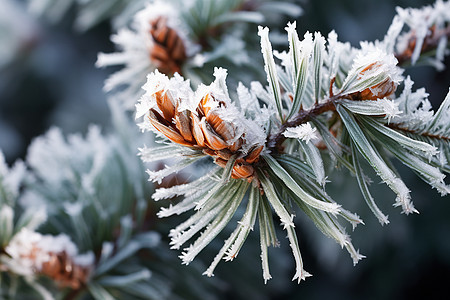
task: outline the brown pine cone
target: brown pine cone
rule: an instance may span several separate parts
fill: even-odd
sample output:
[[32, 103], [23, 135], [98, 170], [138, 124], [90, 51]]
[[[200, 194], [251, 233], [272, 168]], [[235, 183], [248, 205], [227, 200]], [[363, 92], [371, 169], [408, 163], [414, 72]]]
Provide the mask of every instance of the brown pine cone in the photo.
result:
[[170, 75], [177, 73], [181, 74], [181, 66], [187, 58], [185, 47], [183, 41], [175, 30], [167, 26], [167, 17], [159, 17], [149, 23], [151, 24], [150, 33], [154, 41], [154, 44], [150, 52], [150, 57], [152, 61], [161, 72]]
[[78, 289], [86, 282], [90, 271], [89, 268], [80, 266], [75, 264], [72, 259], [68, 256], [66, 252], [60, 253], [50, 253], [48, 254], [50, 258], [45, 262], [43, 263], [39, 273], [49, 277], [56, 281], [61, 287], [69, 287], [72, 289]]
[[[380, 99], [391, 96], [396, 90], [397, 86], [389, 77], [382, 82], [378, 84], [364, 90], [360, 92], [356, 92], [350, 95], [352, 100], [375, 100]], [[365, 72], [375, 69], [380, 67], [381, 62], [375, 62], [370, 64], [358, 74], [364, 75]]]
[[180, 112], [174, 104], [177, 102], [170, 98], [170, 94], [160, 91], [155, 93], [156, 103], [161, 113], [154, 108], [150, 109], [149, 116], [149, 120], [154, 127], [172, 141], [179, 144], [201, 150], [206, 154], [214, 157], [214, 162], [221, 167], [225, 167], [227, 163], [234, 154], [237, 157], [233, 167], [231, 177], [236, 179], [239, 178], [244, 178], [250, 181], [254, 178], [254, 169], [252, 164], [258, 161], [260, 154], [263, 149], [262, 145], [255, 146], [246, 153], [240, 151], [244, 141], [242, 136], [237, 137], [237, 131], [236, 125], [223, 120], [217, 112], [217, 108], [226, 108], [226, 103], [217, 99], [210, 93], [206, 94], [201, 100], [195, 112], [185, 110]]

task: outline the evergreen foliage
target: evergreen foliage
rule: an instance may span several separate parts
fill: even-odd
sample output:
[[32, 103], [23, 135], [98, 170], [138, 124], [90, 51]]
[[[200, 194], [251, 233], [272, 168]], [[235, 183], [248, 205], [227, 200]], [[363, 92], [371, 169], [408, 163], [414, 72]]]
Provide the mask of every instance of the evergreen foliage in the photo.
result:
[[[414, 89], [412, 77], [403, 75], [405, 67], [425, 63], [442, 70], [450, 36], [450, 2], [437, 1], [434, 5], [416, 9], [399, 9], [382, 41], [361, 42], [358, 48], [339, 41], [334, 30], [327, 35], [307, 32], [300, 38], [294, 21], [285, 26], [285, 51], [276, 51], [270, 40], [280, 35], [269, 35], [269, 28], [279, 28], [284, 19], [298, 17], [303, 10], [291, 2], [204, 0], [174, 1], [71, 1], [29, 0], [31, 10], [55, 23], [75, 8], [75, 27], [83, 31], [108, 18], [117, 32], [111, 38], [118, 52], [99, 54], [96, 67], [121, 66], [105, 82], [112, 127], [109, 131], [92, 125], [85, 136], [78, 134], [65, 135], [56, 126], [29, 144], [27, 158], [8, 167], [0, 150], [0, 299], [218, 299], [226, 288], [220, 279], [205, 279], [199, 275], [213, 276], [219, 262], [235, 260], [246, 242], [259, 250], [264, 284], [272, 277], [271, 269], [295, 269], [293, 279], [299, 282], [312, 275], [305, 270], [297, 233], [298, 219], [306, 216], [324, 235], [333, 239], [348, 252], [354, 265], [364, 257], [353, 244], [347, 230], [365, 222], [357, 214], [344, 208], [339, 195], [331, 195], [327, 189], [332, 172], [349, 172], [358, 184], [363, 199], [381, 225], [389, 224], [388, 216], [381, 210], [367, 171], [371, 169], [393, 192], [393, 205], [406, 214], [416, 213], [410, 190], [393, 165], [398, 161], [444, 197], [450, 190], [445, 178], [450, 171], [450, 91], [434, 112], [424, 88]], [[283, 244], [279, 234], [285, 234], [294, 260], [287, 265], [270, 266], [269, 247]], [[253, 297], [266, 300], [267, 295], [249, 280], [248, 284]], [[203, 267], [201, 252], [213, 253], [208, 267]], [[254, 36], [247, 34], [256, 24], [264, 24]], [[175, 252], [169, 248], [181, 250], [182, 267]], [[248, 272], [261, 271], [252, 264]]]

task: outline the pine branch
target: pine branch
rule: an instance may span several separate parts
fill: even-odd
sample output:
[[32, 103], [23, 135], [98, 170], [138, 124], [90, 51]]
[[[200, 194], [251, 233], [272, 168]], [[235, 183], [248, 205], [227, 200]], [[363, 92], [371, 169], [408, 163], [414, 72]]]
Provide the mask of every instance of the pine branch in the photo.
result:
[[[134, 25], [119, 32], [112, 41], [124, 51], [99, 56], [98, 66], [124, 65], [122, 69], [108, 79], [104, 88], [118, 92], [114, 95], [129, 109], [138, 97], [137, 117], [147, 116], [140, 129], [157, 131], [171, 145], [140, 149], [140, 155], [145, 163], [171, 159], [172, 165], [158, 172], [148, 171], [151, 180], [159, 181], [205, 157], [216, 166], [208, 174], [186, 184], [157, 190], [152, 196], [156, 200], [184, 196], [183, 200], [160, 210], [158, 216], [163, 217], [195, 210], [191, 217], [170, 232], [172, 248], [179, 248], [195, 237], [195, 242], [185, 248], [181, 257], [187, 265], [239, 214], [241, 202], [248, 200], [247, 209], [205, 274], [211, 277], [217, 264], [224, 258], [231, 260], [235, 258], [258, 218], [261, 237], [261, 255], [264, 281], [271, 278], [268, 266], [267, 246], [278, 244], [273, 219], [276, 215], [285, 227], [296, 264], [295, 279], [304, 280], [309, 274], [304, 271], [295, 229], [293, 204], [305, 212], [319, 229], [347, 249], [356, 264], [363, 256], [354, 248], [340, 220], [348, 221], [353, 227], [364, 222], [356, 215], [347, 211], [325, 191], [327, 162], [340, 162], [355, 174], [366, 202], [382, 225], [389, 223], [371, 195], [361, 161], [365, 160], [397, 195], [395, 206], [402, 206], [405, 213], [416, 212], [410, 198], [410, 191], [394, 169], [387, 154], [392, 154], [443, 195], [450, 193], [450, 188], [444, 181], [450, 159], [448, 115], [450, 95], [434, 116], [420, 93], [413, 95], [405, 82], [403, 97], [396, 98], [394, 93], [403, 78], [398, 64], [416, 63], [421, 53], [436, 52], [435, 66], [441, 67], [450, 34], [448, 15], [441, 20], [440, 13], [450, 10], [441, 1], [432, 9], [400, 11], [383, 42], [361, 44], [360, 50], [338, 41], [334, 31], [327, 38], [318, 33], [307, 33], [300, 41], [294, 23], [287, 25], [289, 52], [275, 53], [269, 40], [269, 28], [260, 28], [261, 46], [267, 74], [268, 87], [255, 82], [250, 89], [238, 87], [237, 100], [231, 98], [225, 81], [227, 70], [220, 68], [215, 69], [216, 80], [208, 86], [202, 84], [195, 92], [192, 88], [208, 68], [199, 68], [206, 63], [222, 66], [238, 67], [251, 56], [255, 43], [246, 34], [245, 26], [224, 26], [236, 23], [263, 23], [263, 5], [256, 1], [194, 0], [187, 6], [176, 6], [175, 2], [163, 7], [163, 1], [156, 1], [141, 12]], [[91, 258], [87, 263], [91, 277], [77, 269], [82, 276], [77, 282], [55, 262], [44, 270], [60, 270], [59, 276], [72, 288], [62, 298], [68, 300], [80, 298], [79, 292], [86, 292], [99, 299], [122, 297], [132, 290], [143, 298], [162, 299], [156, 273], [152, 280], [146, 266], [157, 251], [140, 255], [140, 251], [156, 247], [160, 236], [151, 238], [152, 231], [142, 233], [148, 206], [144, 188], [140, 186], [143, 175], [130, 142], [134, 137], [122, 124], [117, 126], [125, 137], [104, 137], [96, 129], [86, 141], [78, 138], [65, 142], [61, 133], [54, 133], [51, 139], [61, 143], [35, 142], [28, 163], [38, 181], [27, 190], [45, 198], [53, 231], [70, 231], [79, 251], [90, 251]], [[13, 256], [13, 247], [3, 249], [21, 228], [15, 222], [12, 205], [0, 207], [0, 256]], [[291, 15], [296, 14], [293, 4], [279, 2], [266, 5], [272, 16], [276, 11]], [[11, 190], [0, 190], [0, 200], [17, 197], [16, 176], [12, 176]], [[143, 97], [140, 87], [149, 71], [156, 69], [175, 76], [169, 78], [156, 71], [147, 77]], [[250, 75], [246, 72], [230, 71], [236, 81], [240, 75]], [[17, 221], [25, 227], [38, 221]], [[66, 250], [66, 262], [73, 262]], [[0, 160], [0, 180], [4, 168]], [[168, 10], [159, 15], [156, 8]], [[115, 0], [111, 3], [121, 3], [125, 0]], [[310, 142], [321, 137], [319, 143]], [[36, 290], [41, 288], [36, 279]], [[50, 274], [41, 270], [40, 275]]]
[[448, 136], [437, 135], [427, 132], [419, 132], [413, 129], [403, 127], [399, 124], [391, 123], [387, 124], [386, 125], [386, 126], [392, 129], [402, 131], [406, 133], [409, 133], [422, 136], [425, 137], [434, 139], [450, 141], [450, 137]]
[[[433, 25], [429, 30], [429, 34], [425, 38], [422, 45], [421, 49], [420, 54], [428, 53], [436, 49], [443, 38], [450, 39], [450, 24], [448, 26], [442, 29], [437, 29]], [[405, 65], [411, 63], [411, 59], [413, 55], [414, 50], [416, 46], [417, 38], [414, 32], [411, 32], [411, 35], [408, 41], [408, 46], [403, 52], [399, 53], [394, 53], [394, 54], [398, 61], [398, 65]]]
[[267, 140], [266, 147], [270, 150], [276, 152], [281, 152], [282, 148], [281, 145], [286, 138], [283, 134], [287, 128], [292, 128], [305, 123], [309, 121], [314, 117], [322, 114], [329, 111], [335, 111], [336, 109], [335, 105], [337, 100], [342, 99], [343, 96], [336, 95], [329, 98], [323, 102], [319, 104], [313, 105], [315, 106], [308, 110], [300, 110], [291, 120], [286, 122], [281, 126], [277, 132], [269, 136]]
[[[207, 176], [179, 188], [157, 192], [159, 199], [171, 194], [186, 196], [181, 202], [160, 212], [159, 217], [186, 212], [195, 207], [196, 213], [170, 232], [173, 248], [177, 249], [200, 232], [200, 237], [182, 253], [183, 263], [187, 264], [213, 240], [235, 213], [235, 208], [249, 189], [253, 194], [258, 193], [267, 207], [258, 214], [272, 216], [272, 209], [287, 230], [297, 267], [295, 278], [303, 280], [306, 276], [295, 236], [292, 209], [288, 203], [294, 203], [307, 214], [324, 234], [333, 238], [349, 252], [355, 264], [364, 257], [354, 248], [337, 217], [349, 222], [353, 227], [364, 222], [356, 214], [348, 212], [325, 192], [326, 178], [323, 156], [316, 144], [310, 141], [318, 138], [316, 131], [320, 132], [325, 145], [331, 148], [329, 155], [336, 158], [357, 175], [360, 187], [367, 203], [382, 224], [388, 224], [387, 218], [378, 208], [370, 193], [360, 162], [362, 156], [396, 195], [395, 206], [401, 206], [406, 214], [416, 212], [407, 186], [393, 169], [390, 161], [377, 145], [384, 143], [389, 151], [443, 195], [448, 193], [441, 171], [446, 166], [427, 159], [438, 153], [437, 147], [397, 132], [378, 119], [383, 116], [388, 120], [405, 117], [399, 107], [401, 101], [393, 95], [403, 78], [397, 60], [389, 46], [396, 41], [404, 23], [399, 23], [388, 39], [391, 43], [380, 46], [375, 43], [356, 49], [337, 41], [337, 36], [332, 34], [326, 39], [319, 33], [313, 34], [307, 33], [301, 41], [295, 29], [296, 23], [287, 25], [289, 52], [275, 53], [269, 39], [269, 28], [258, 27], [268, 84], [265, 88], [259, 83], [252, 84], [250, 91], [241, 85], [238, 89], [236, 105], [230, 97], [225, 81], [227, 72], [223, 69], [215, 69], [216, 80], [209, 86], [200, 86], [195, 92], [180, 78], [168, 78], [157, 72], [150, 75], [144, 88], [146, 92], [137, 105], [137, 117], [148, 116], [151, 123], [141, 128], [159, 132], [174, 143], [186, 148], [185, 160], [192, 156], [191, 149], [201, 149], [203, 154], [213, 157], [215, 164], [222, 168], [220, 176]], [[260, 221], [262, 266], [265, 280], [270, 279], [266, 256], [269, 235], [272, 226]], [[210, 276], [221, 258], [228, 252], [234, 258], [231, 248], [240, 229], [238, 228], [225, 243], [206, 274]], [[430, 127], [440, 131], [448, 105], [444, 104], [436, 114]], [[157, 153], [157, 158], [173, 156], [162, 148], [143, 152], [144, 161], [155, 160], [151, 153]], [[408, 82], [402, 100], [410, 97], [410, 86]], [[333, 135], [341, 129], [347, 133], [347, 138]], [[339, 119], [330, 130], [328, 120]], [[253, 182], [252, 186], [240, 186], [244, 181]], [[422, 100], [419, 93], [412, 96], [417, 100]], [[201, 191], [192, 193], [198, 186], [202, 186]], [[438, 43], [438, 50], [442, 50], [442, 42]], [[278, 65], [274, 56], [282, 61]], [[181, 148], [173, 153], [180, 155]], [[325, 115], [325, 120], [316, 117]]]

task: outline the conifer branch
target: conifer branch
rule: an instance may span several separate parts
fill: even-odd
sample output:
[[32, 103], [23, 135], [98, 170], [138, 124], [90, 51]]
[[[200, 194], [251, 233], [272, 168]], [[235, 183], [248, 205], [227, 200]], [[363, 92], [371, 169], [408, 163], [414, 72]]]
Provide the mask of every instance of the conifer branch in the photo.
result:
[[450, 137], [448, 136], [438, 135], [427, 132], [419, 132], [413, 129], [403, 127], [399, 124], [391, 123], [385, 125], [392, 129], [401, 131], [407, 133], [418, 135], [429, 138], [441, 140], [450, 141]]
[[[321, 232], [346, 248], [355, 264], [364, 257], [352, 244], [344, 225], [356, 226], [365, 222], [356, 214], [348, 211], [325, 190], [331, 170], [339, 163], [355, 175], [364, 200], [382, 225], [390, 222], [371, 195], [370, 179], [365, 173], [367, 165], [396, 195], [394, 206], [401, 206], [405, 214], [417, 212], [411, 199], [411, 192], [391, 162], [394, 157], [443, 195], [450, 194], [450, 186], [443, 180], [450, 171], [450, 92], [437, 111], [433, 112], [424, 89], [412, 90], [413, 80], [403, 77], [401, 65], [414, 64], [420, 59], [442, 69], [450, 37], [450, 1], [437, 0], [436, 5], [419, 9], [399, 9], [383, 41], [361, 42], [359, 48], [339, 41], [335, 31], [326, 36], [318, 32], [299, 38], [294, 21], [286, 26], [289, 50], [281, 53], [274, 50], [269, 37], [269, 27], [259, 27], [261, 50], [247, 32], [245, 23], [260, 24], [273, 19], [275, 13], [296, 17], [302, 10], [290, 2], [239, 0], [193, 0], [179, 6], [179, 1], [154, 0], [125, 23], [112, 38], [118, 52], [98, 55], [97, 67], [124, 66], [107, 79], [104, 89], [114, 94], [110, 104], [114, 128], [110, 134], [104, 135], [98, 127], [91, 127], [85, 138], [79, 135], [65, 137], [60, 129], [53, 129], [30, 145], [26, 162], [8, 168], [0, 150], [0, 295], [11, 274], [33, 288], [29, 297], [22, 296], [21, 286], [10, 298], [35, 298], [34, 293], [49, 299], [73, 300], [83, 298], [109, 299], [134, 297], [151, 300], [179, 298], [183, 288], [195, 281], [196, 287], [192, 298], [206, 299], [208, 280], [189, 278], [197, 272], [165, 272], [166, 267], [175, 268], [179, 263], [168, 248], [181, 249], [183, 264], [189, 264], [214, 240], [236, 225], [204, 274], [210, 277], [221, 260], [234, 260], [254, 227], [259, 231], [263, 280], [270, 280], [268, 246], [279, 246], [275, 228], [278, 219], [286, 232], [296, 266], [294, 278], [299, 282], [311, 275], [304, 270], [296, 230], [298, 218], [308, 217]], [[191, 213], [185, 220], [169, 232], [170, 244], [160, 243], [159, 227], [148, 218], [155, 208], [147, 199], [160, 200], [180, 197], [157, 213], [159, 218]], [[142, 161], [150, 164], [147, 174], [150, 181], [159, 182], [179, 171], [188, 173], [191, 181], [172, 186], [148, 185]], [[263, 56], [267, 82], [248, 82], [258, 70], [253, 54], [260, 50]], [[157, 134], [158, 138], [138, 134], [127, 113], [135, 106], [139, 129]], [[227, 84], [228, 69], [233, 84], [241, 80], [236, 93], [229, 92]], [[167, 166], [155, 172], [157, 161]], [[207, 161], [199, 168], [193, 164], [202, 159]], [[98, 14], [84, 29], [99, 21]], [[211, 84], [209, 69], [216, 66]], [[395, 93], [402, 81], [404, 85], [402, 93]], [[125, 5], [126, 0], [110, 0]]]
[[[442, 29], [437, 29], [433, 25], [429, 30], [429, 34], [425, 38], [420, 51], [420, 55], [428, 53], [436, 49], [443, 38], [450, 39], [450, 25], [449, 25]], [[416, 46], [417, 38], [414, 32], [412, 32], [411, 36], [408, 40], [407, 47], [403, 52], [394, 54], [398, 61], [398, 65], [403, 65], [411, 63], [411, 59], [413, 55], [414, 50]]]
[[281, 145], [286, 138], [283, 134], [287, 128], [292, 128], [305, 123], [309, 121], [314, 117], [322, 114], [329, 111], [335, 111], [336, 109], [335, 105], [337, 100], [343, 97], [339, 95], [336, 95], [329, 98], [323, 102], [315, 105], [309, 110], [305, 110], [301, 109], [291, 120], [286, 122], [281, 126], [277, 132], [269, 136], [267, 140], [266, 147], [270, 150], [276, 152], [281, 152]]

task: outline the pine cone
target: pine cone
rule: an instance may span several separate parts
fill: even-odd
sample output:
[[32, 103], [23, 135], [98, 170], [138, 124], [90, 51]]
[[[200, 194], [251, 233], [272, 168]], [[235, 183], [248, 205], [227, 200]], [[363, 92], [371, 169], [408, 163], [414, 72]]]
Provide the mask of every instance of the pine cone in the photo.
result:
[[86, 267], [83, 267], [75, 264], [73, 260], [68, 256], [66, 252], [62, 252], [60, 253], [49, 253], [49, 259], [43, 263], [39, 273], [49, 277], [56, 281], [61, 287], [69, 287], [72, 289], [79, 289], [82, 284], [86, 283], [88, 275], [90, 270]]
[[[359, 92], [354, 93], [350, 95], [352, 100], [375, 100], [380, 99], [391, 96], [396, 90], [397, 84], [392, 80], [388, 77], [382, 82], [378, 84]], [[379, 68], [382, 62], [375, 62], [370, 64], [359, 73], [363, 76], [365, 72]]]
[[234, 154], [237, 157], [233, 167], [231, 177], [236, 179], [239, 178], [244, 178], [250, 181], [254, 178], [254, 169], [252, 164], [258, 161], [260, 153], [263, 149], [262, 145], [255, 146], [246, 153], [241, 151], [244, 141], [243, 136], [238, 136], [236, 125], [223, 120], [217, 112], [217, 108], [226, 108], [226, 103], [217, 99], [210, 93], [206, 94], [201, 100], [195, 112], [186, 110], [182, 111], [178, 110], [174, 103], [179, 103], [173, 100], [168, 93], [159, 90], [155, 95], [157, 105], [163, 115], [153, 108], [149, 110], [149, 118], [152, 125], [169, 139], [174, 142], [179, 144], [201, 150], [206, 154], [214, 157], [214, 162], [221, 167], [225, 167], [227, 163]]
[[177, 72], [181, 75], [181, 69], [180, 67], [187, 58], [185, 47], [183, 41], [174, 29], [167, 26], [167, 17], [159, 17], [149, 23], [151, 24], [150, 33], [154, 41], [154, 44], [150, 52], [150, 57], [152, 61], [161, 72], [170, 75]]

